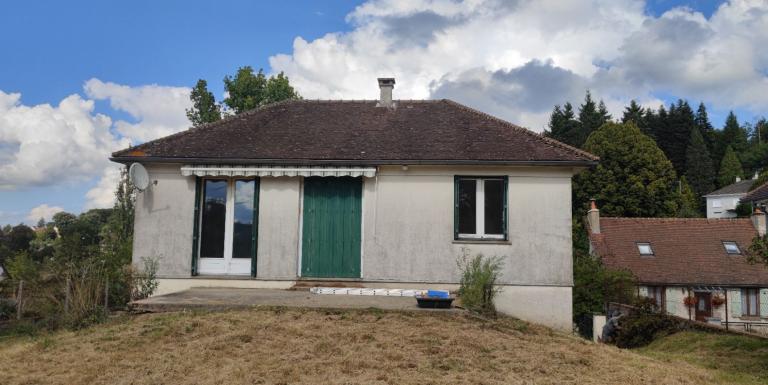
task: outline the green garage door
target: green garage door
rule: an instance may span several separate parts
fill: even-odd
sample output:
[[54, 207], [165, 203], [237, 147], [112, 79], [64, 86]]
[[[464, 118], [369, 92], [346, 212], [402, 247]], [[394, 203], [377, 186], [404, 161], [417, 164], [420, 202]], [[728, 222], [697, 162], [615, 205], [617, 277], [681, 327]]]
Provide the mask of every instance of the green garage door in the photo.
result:
[[361, 222], [361, 205], [362, 183], [361, 178], [343, 177], [309, 177], [304, 180], [302, 258], [302, 277], [352, 278], [360, 278]]

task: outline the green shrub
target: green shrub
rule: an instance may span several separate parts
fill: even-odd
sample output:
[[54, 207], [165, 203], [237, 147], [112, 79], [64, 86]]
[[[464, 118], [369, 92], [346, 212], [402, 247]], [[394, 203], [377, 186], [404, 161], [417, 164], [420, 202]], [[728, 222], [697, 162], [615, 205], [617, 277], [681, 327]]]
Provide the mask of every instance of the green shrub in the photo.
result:
[[8, 299], [0, 298], [0, 321], [11, 319], [15, 315], [16, 309], [16, 305], [15, 301]]
[[156, 259], [148, 258], [142, 258], [143, 266], [143, 270], [137, 273], [135, 272], [132, 273], [133, 279], [131, 298], [134, 300], [147, 298], [153, 294], [159, 285], [157, 278], [158, 261]]
[[499, 257], [486, 257], [481, 254], [471, 257], [465, 248], [457, 263], [461, 272], [461, 276], [459, 293], [462, 305], [469, 310], [484, 314], [491, 315], [495, 314], [495, 310], [494, 299], [500, 290], [495, 284], [501, 275], [502, 263], [503, 258]]
[[615, 340], [616, 345], [621, 348], [636, 348], [648, 345], [656, 339], [680, 331], [683, 326], [680, 321], [666, 315], [659, 313], [655, 308], [655, 303], [651, 300], [638, 302], [639, 307], [634, 314], [622, 317], [619, 323], [620, 327]]

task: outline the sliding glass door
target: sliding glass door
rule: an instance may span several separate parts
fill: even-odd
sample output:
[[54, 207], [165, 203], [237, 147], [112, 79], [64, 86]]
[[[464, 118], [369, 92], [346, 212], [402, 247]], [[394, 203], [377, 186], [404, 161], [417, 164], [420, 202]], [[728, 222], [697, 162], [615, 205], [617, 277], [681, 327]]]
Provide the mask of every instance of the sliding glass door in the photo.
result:
[[252, 270], [252, 261], [255, 257], [256, 234], [257, 184], [256, 179], [204, 179], [202, 185], [202, 194], [199, 223], [200, 234], [199, 257], [199, 274], [250, 275]]

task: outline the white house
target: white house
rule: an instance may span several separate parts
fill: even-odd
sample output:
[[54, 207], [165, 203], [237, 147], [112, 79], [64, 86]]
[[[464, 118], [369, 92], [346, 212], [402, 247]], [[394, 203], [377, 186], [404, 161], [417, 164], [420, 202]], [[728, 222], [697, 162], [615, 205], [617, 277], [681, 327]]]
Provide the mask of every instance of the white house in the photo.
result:
[[166, 293], [196, 286], [289, 288], [299, 281], [353, 281], [366, 287], [397, 288], [456, 288], [459, 278], [456, 261], [462, 250], [505, 257], [498, 310], [523, 318], [570, 331], [572, 320], [571, 178], [577, 172], [596, 163], [597, 157], [450, 100], [392, 101], [393, 79], [379, 79], [381, 99], [368, 101], [331, 100], [327, 101], [297, 100], [277, 103], [114, 153], [111, 160], [125, 164], [140, 163], [149, 171], [151, 186], [137, 196], [133, 261], [146, 257], [159, 259], [160, 292]]
[[752, 185], [756, 181], [753, 179], [742, 180], [737, 177], [735, 183], [729, 185], [714, 191], [704, 196], [706, 199], [706, 218], [733, 218], [737, 217], [736, 208], [739, 204], [741, 199], [745, 197], [750, 190]]

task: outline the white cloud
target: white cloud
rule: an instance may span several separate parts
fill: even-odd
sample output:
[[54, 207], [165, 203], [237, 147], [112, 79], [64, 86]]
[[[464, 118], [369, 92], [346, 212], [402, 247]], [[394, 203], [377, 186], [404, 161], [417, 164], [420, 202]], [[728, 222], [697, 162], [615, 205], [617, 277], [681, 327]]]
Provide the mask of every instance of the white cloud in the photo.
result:
[[763, 111], [768, 107], [768, 51], [763, 49], [768, 43], [768, 2], [760, 0], [734, 0], [721, 6], [709, 19], [687, 8], [675, 8], [658, 17], [646, 14], [644, 0], [525, 0], [511, 1], [489, 0], [371, 0], [356, 8], [346, 19], [355, 27], [350, 32], [328, 34], [311, 42], [297, 36], [291, 53], [270, 57], [272, 71], [284, 71], [306, 98], [376, 98], [375, 78], [379, 76], [397, 77], [396, 98], [449, 97], [539, 131], [543, 128], [554, 103], [580, 102], [586, 89], [604, 100], [614, 115], [620, 115], [622, 106], [634, 98], [642, 104], [658, 105], [658, 94], [669, 94], [726, 107]]
[[100, 208], [111, 208], [114, 203], [115, 195], [114, 197], [115, 190], [120, 179], [120, 170], [121, 166], [117, 164], [112, 164], [105, 168], [96, 186], [95, 186], [86, 193], [86, 198], [85, 209]]
[[[168, 87], [153, 85], [133, 87], [91, 79], [84, 84], [84, 92], [90, 99], [86, 99], [76, 94], [66, 97], [57, 105], [42, 104], [30, 106], [22, 103], [21, 94], [0, 92], [0, 189], [16, 189], [35, 186], [73, 185], [77, 183], [87, 183], [99, 178], [97, 185], [87, 192], [85, 208], [110, 207], [113, 201], [113, 191], [119, 177], [119, 166], [108, 160], [110, 153], [126, 147], [131, 143], [136, 144], [186, 129], [189, 125], [184, 110], [189, 104], [189, 89], [184, 87]], [[94, 112], [94, 100], [108, 100], [112, 109], [127, 112], [136, 122], [119, 121], [115, 122], [108, 116]]]
[[65, 98], [56, 106], [45, 104], [31, 106], [21, 105], [21, 94], [6, 94], [0, 90], [0, 146], [3, 150], [0, 156], [0, 188], [8, 189], [29, 186], [51, 185], [66, 182], [86, 181], [102, 171], [108, 161], [106, 155], [128, 143], [115, 138], [110, 132], [111, 119], [105, 115], [93, 113], [94, 102], [82, 99], [79, 95], [71, 95]]
[[46, 221], [51, 221], [54, 214], [64, 211], [64, 209], [60, 207], [56, 206], [50, 206], [46, 204], [42, 204], [38, 206], [31, 209], [27, 217], [30, 223], [36, 223], [42, 218]]
[[186, 87], [174, 87], [154, 85], [148, 85], [133, 87], [103, 81], [94, 78], [87, 81], [84, 86], [84, 90], [87, 96], [96, 100], [108, 100], [113, 109], [126, 112], [139, 122], [133, 123], [122, 120], [115, 122], [115, 127], [121, 135], [132, 139], [134, 143], [147, 141], [183, 130], [189, 127], [189, 122], [184, 111], [192, 105], [189, 97], [191, 89]]

